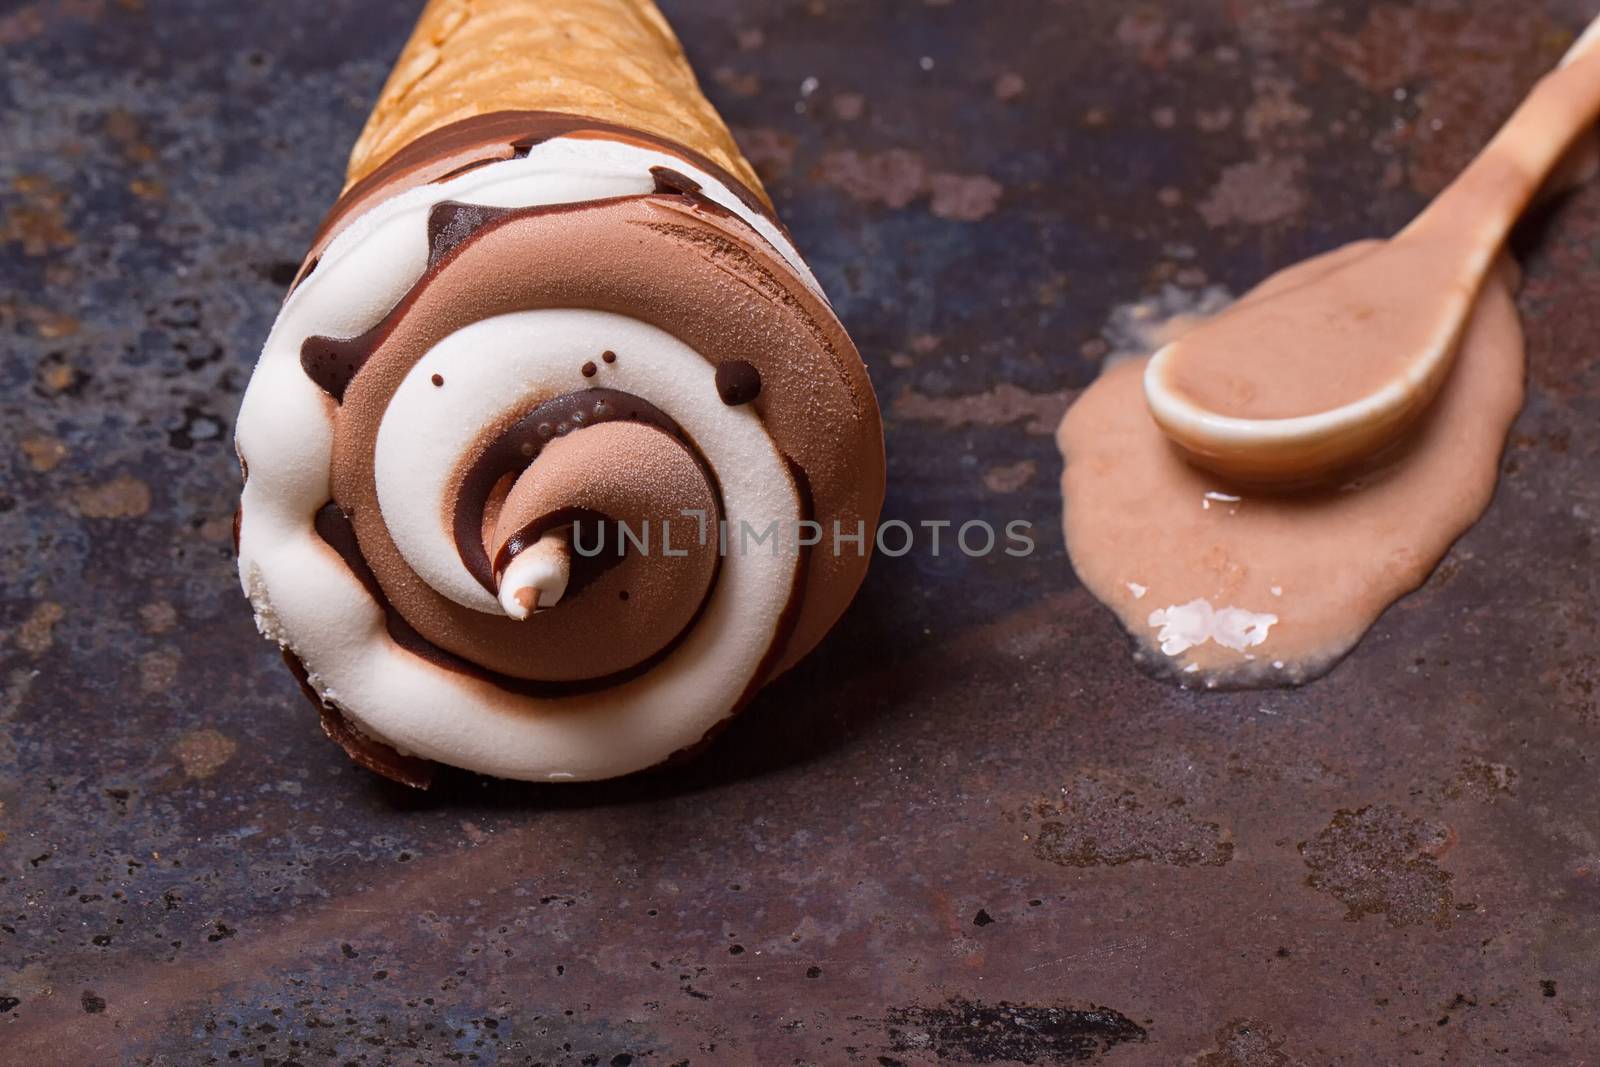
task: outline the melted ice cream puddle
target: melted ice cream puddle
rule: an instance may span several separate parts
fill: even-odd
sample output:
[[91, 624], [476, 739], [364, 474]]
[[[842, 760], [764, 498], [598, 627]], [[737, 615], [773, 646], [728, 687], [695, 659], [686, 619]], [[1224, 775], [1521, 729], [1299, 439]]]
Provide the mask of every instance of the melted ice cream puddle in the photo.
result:
[[[1144, 358], [1114, 361], [1069, 410], [1057, 437], [1066, 462], [1063, 478], [1067, 547], [1077, 572], [1090, 591], [1114, 610], [1142, 647], [1138, 657], [1188, 685], [1267, 685], [1303, 682], [1328, 670], [1354, 645], [1388, 605], [1421, 584], [1455, 539], [1482, 514], [1494, 492], [1502, 447], [1524, 397], [1522, 333], [1511, 297], [1515, 271], [1508, 260], [1480, 294], [1451, 376], [1411, 437], [1383, 463], [1338, 486], [1288, 496], [1219, 486], [1217, 478], [1188, 464], [1157, 428], [1143, 401]], [[1372, 248], [1365, 241], [1282, 271], [1243, 299], [1249, 301], [1307, 281]], [[1172, 321], [1166, 339], [1194, 325], [1190, 318]]]

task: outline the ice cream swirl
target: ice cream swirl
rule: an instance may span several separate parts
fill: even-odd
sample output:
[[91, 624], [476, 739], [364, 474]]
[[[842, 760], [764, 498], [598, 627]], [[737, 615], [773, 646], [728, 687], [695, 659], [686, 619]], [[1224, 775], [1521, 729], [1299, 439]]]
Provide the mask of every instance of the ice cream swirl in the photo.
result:
[[810, 523], [852, 531], [875, 523], [883, 492], [882, 427], [865, 369], [810, 273], [759, 197], [704, 159], [636, 133], [533, 112], [474, 118], [421, 139], [347, 192], [319, 236], [270, 336], [239, 416], [238, 449], [248, 474], [240, 516], [240, 569], [262, 628], [303, 663], [312, 689], [365, 738], [404, 754], [512, 778], [593, 780], [647, 768], [694, 744], [818, 642], [852, 598], [866, 570], [865, 547], [741, 551], [718, 534]]

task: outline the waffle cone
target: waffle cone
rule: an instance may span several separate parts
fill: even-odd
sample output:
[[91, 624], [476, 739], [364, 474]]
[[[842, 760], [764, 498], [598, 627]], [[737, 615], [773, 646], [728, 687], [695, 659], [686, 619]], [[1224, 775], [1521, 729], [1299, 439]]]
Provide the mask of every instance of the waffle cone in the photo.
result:
[[630, 128], [672, 141], [705, 155], [764, 197], [759, 180], [710, 102], [704, 96], [676, 36], [652, 0], [429, 0], [351, 154], [347, 189], [418, 137], [458, 121], [497, 111], [535, 110], [561, 112]]

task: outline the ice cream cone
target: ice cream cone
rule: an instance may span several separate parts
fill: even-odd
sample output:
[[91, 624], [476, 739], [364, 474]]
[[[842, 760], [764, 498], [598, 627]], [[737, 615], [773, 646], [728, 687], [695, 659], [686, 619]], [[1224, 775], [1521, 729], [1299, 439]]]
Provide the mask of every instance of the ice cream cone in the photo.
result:
[[[360, 763], [413, 785], [426, 781], [427, 760], [513, 778], [561, 782], [628, 774], [689, 752], [822, 639], [862, 584], [886, 473], [878, 407], [859, 355], [650, 0], [431, 0], [353, 152], [346, 189], [323, 223], [264, 349], [238, 420], [238, 453], [248, 472], [239, 518], [240, 575], [262, 628], [298, 664], [332, 734]], [[846, 538], [824, 551], [821, 530]]]
[[469, 118], [504, 111], [544, 111], [568, 114], [632, 129], [680, 144], [709, 158], [759, 195], [764, 195], [759, 180], [715, 110], [702, 93], [677, 37], [651, 0], [430, 0], [397, 62], [352, 153], [347, 184], [354, 185], [405, 146], [435, 130]]

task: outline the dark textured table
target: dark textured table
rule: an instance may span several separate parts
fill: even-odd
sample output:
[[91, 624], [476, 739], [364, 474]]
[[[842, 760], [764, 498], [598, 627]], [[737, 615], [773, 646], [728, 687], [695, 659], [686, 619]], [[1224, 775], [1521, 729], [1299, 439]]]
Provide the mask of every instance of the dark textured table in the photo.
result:
[[664, 5], [871, 364], [888, 423], [891, 518], [1031, 519], [1041, 540], [1031, 559], [881, 558], [843, 626], [688, 769], [592, 787], [530, 787], [450, 773], [425, 796], [374, 779], [331, 745], [238, 594], [228, 534], [238, 479], [228, 439], [242, 388], [295, 263], [339, 186], [344, 156], [416, 12], [403, 1], [43, 0], [0, 4], [0, 336], [4, 336], [0, 533], [0, 1063], [52, 1063], [1105, 1064], [1588, 1064], [1600, 1039], [1600, 841], [1596, 533], [1600, 528], [1600, 189], [1584, 189], [1524, 232], [1531, 391], [1491, 513], [1330, 677], [1300, 691], [1194, 695], [1141, 677], [1116, 624], [1074, 581], [1060, 541], [1053, 427], [1143, 298], [1178, 306], [1337, 243], [1397, 227], [1459, 166], [1588, 17], [1586, 2], [1169, 2], [678, 0]]

